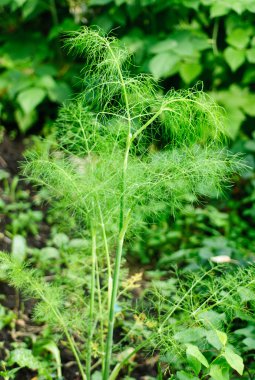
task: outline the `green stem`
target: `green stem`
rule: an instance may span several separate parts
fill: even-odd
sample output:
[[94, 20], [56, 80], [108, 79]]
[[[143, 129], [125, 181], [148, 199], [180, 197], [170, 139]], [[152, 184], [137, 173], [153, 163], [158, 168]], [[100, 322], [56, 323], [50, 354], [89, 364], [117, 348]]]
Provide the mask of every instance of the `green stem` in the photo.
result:
[[83, 380], [88, 380], [86, 375], [84, 372], [83, 367], [81, 363], [75, 343], [73, 339], [69, 333], [65, 326], [63, 326], [64, 332], [66, 336], [70, 346], [71, 350], [73, 353], [77, 363], [82, 379]]
[[158, 111], [143, 125], [132, 135], [131, 142], [133, 142], [138, 135], [144, 131], [142, 130], [145, 130], [154, 120], [158, 118], [158, 116], [165, 110], [161, 108], [160, 107], [159, 111]]
[[97, 202], [98, 207], [99, 211], [100, 221], [101, 226], [103, 235], [104, 244], [106, 256], [107, 265], [108, 275], [108, 311], [110, 307], [111, 296], [112, 290], [112, 278], [111, 267], [111, 263], [108, 245], [107, 239], [105, 226], [102, 212], [99, 202]]
[[121, 260], [122, 256], [124, 239], [128, 224], [129, 216], [129, 212], [125, 219], [125, 198], [126, 176], [128, 161], [129, 154], [131, 143], [131, 117], [127, 91], [125, 82], [120, 65], [117, 60], [114, 51], [108, 41], [107, 47], [114, 60], [116, 64], [117, 71], [119, 76], [122, 88], [125, 103], [128, 122], [128, 129], [126, 147], [124, 157], [121, 184], [120, 210], [119, 215], [119, 233], [117, 245], [117, 250], [115, 259], [115, 263], [113, 275], [113, 279], [109, 313], [108, 320], [108, 330], [105, 351], [105, 355], [103, 376], [103, 380], [108, 380], [110, 371], [111, 360], [113, 341], [113, 335], [115, 315], [115, 307], [117, 298], [118, 286], [119, 281]]
[[95, 291], [95, 283], [96, 261], [96, 234], [94, 229], [92, 227], [92, 233], [91, 231], [92, 239], [92, 266], [91, 279], [90, 300], [89, 312], [88, 331], [88, 338], [87, 351], [86, 370], [87, 378], [88, 380], [90, 379], [91, 369], [91, 347], [93, 335], [93, 319], [94, 313]]
[[[98, 260], [96, 256], [96, 278], [97, 286], [98, 300], [99, 318], [100, 329], [101, 343], [101, 352], [103, 352], [104, 346], [104, 340], [103, 321], [103, 313], [102, 304], [101, 289], [100, 282], [99, 269]], [[96, 329], [96, 326], [95, 327]]]
[[117, 252], [115, 260], [113, 283], [112, 293], [111, 300], [109, 315], [108, 324], [108, 331], [106, 344], [105, 355], [104, 367], [103, 380], [107, 380], [109, 379], [111, 359], [113, 342], [113, 335], [115, 315], [115, 309], [117, 296], [118, 286], [120, 271], [120, 267], [123, 248], [123, 244], [125, 235], [127, 229], [129, 218], [129, 212], [122, 229], [120, 232], [118, 242]]

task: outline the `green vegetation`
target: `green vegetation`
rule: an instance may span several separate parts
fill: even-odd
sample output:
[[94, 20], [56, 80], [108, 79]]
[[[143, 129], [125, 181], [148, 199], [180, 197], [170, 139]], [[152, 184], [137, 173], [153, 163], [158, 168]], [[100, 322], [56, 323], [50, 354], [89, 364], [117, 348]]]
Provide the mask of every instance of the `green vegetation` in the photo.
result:
[[[28, 296], [38, 299], [34, 314], [36, 320], [45, 322], [59, 334], [63, 334], [78, 366], [82, 379], [90, 379], [95, 365], [104, 380], [114, 380], [131, 357], [143, 348], [155, 350], [160, 347], [161, 362], [171, 363], [173, 357], [170, 353], [176, 344], [172, 341], [187, 328], [194, 328], [194, 321], [203, 325], [203, 335], [212, 347], [219, 351], [211, 354], [210, 363], [202, 353], [197, 340], [183, 340], [188, 362], [196, 376], [214, 376], [219, 373], [226, 378], [231, 368], [242, 375], [244, 370], [243, 360], [228, 343], [227, 329], [217, 323], [218, 317], [230, 302], [233, 306], [222, 320], [229, 325], [242, 311], [240, 299], [246, 302], [253, 300], [253, 268], [235, 271], [226, 278], [214, 279], [216, 268], [197, 275], [187, 289], [188, 277], [181, 278], [179, 286], [169, 290], [175, 294], [171, 301], [156, 287], [156, 297], [145, 303], [149, 311], [149, 330], [143, 329], [134, 347], [112, 367], [113, 335], [116, 322], [116, 309], [122, 301], [123, 290], [119, 290], [122, 258], [126, 240], [143, 233], [144, 225], [164, 220], [172, 213], [189, 201], [191, 194], [193, 202], [198, 196], [213, 194], [218, 195], [233, 173], [242, 171], [244, 165], [239, 158], [224, 150], [224, 127], [221, 122], [221, 109], [201, 91], [191, 90], [178, 92], [172, 91], [163, 96], [150, 76], [131, 76], [128, 70], [130, 63], [129, 53], [116, 39], [103, 37], [99, 32], [84, 27], [80, 32], [73, 32], [66, 43], [70, 50], [86, 57], [84, 81], [84, 90], [75, 100], [64, 104], [57, 122], [55, 135], [36, 145], [35, 149], [27, 153], [22, 171], [29, 180], [48, 190], [48, 197], [64, 215], [73, 217], [76, 229], [82, 238], [87, 238], [86, 244], [79, 257], [82, 274], [70, 279], [67, 290], [57, 282], [49, 284], [34, 270], [25, 268], [20, 258], [2, 253], [0, 257], [5, 274], [11, 285], [21, 290]], [[178, 362], [171, 369], [180, 379], [190, 375]], [[121, 342], [128, 341], [128, 334], [118, 343], [116, 354], [123, 350]], [[233, 295], [238, 286], [240, 290], [236, 299]], [[186, 303], [193, 305], [184, 313]], [[93, 353], [94, 344], [98, 345], [97, 354]], [[199, 297], [193, 297], [199, 287]], [[252, 304], [247, 311], [248, 315], [252, 312]], [[129, 286], [128, 279], [123, 299]], [[81, 284], [77, 289], [77, 278]], [[86, 270], [90, 279], [87, 283]], [[204, 373], [201, 364], [207, 369]]]
[[[1, 253], [0, 280], [0, 377], [4, 379], [68, 380], [73, 379], [226, 380], [253, 379], [255, 375], [254, 262], [255, 239], [254, 226], [254, 154], [255, 150], [254, 113], [254, 0], [89, 0], [0, 0], [1, 33], [0, 38], [0, 140], [0, 250], [10, 253]], [[42, 134], [44, 138], [31, 137], [31, 133]], [[29, 148], [22, 159], [23, 145]]]

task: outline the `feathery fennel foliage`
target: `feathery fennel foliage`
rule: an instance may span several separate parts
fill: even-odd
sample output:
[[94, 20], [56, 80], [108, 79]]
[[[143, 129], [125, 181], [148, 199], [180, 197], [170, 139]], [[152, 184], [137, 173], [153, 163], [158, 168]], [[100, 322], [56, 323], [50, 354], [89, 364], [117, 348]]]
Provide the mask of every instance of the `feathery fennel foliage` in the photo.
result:
[[[41, 285], [41, 280], [34, 280], [41, 290], [36, 290], [32, 281], [30, 287], [25, 277], [33, 277], [33, 273], [26, 269], [19, 269], [2, 254], [1, 259], [8, 266], [13, 285], [28, 291], [30, 295], [42, 300], [36, 310], [36, 315], [42, 315], [41, 307], [46, 307], [53, 322], [62, 328], [77, 360], [83, 379], [91, 379], [91, 347], [97, 327], [101, 332], [101, 349], [100, 360], [104, 380], [115, 379], [116, 367], [110, 375], [115, 313], [123, 245], [126, 233], [138, 233], [144, 223], [174, 212], [193, 195], [193, 200], [202, 195], [219, 195], [234, 171], [239, 173], [243, 166], [238, 157], [232, 155], [224, 148], [225, 132], [222, 122], [222, 111], [203, 91], [196, 88], [185, 91], [170, 91], [164, 95], [152, 78], [146, 75], [132, 76], [129, 71], [131, 60], [129, 52], [116, 39], [103, 36], [100, 31], [84, 28], [70, 34], [66, 44], [69, 51], [83, 57], [85, 64], [82, 72], [84, 91], [74, 99], [63, 105], [56, 123], [55, 143], [44, 141], [39, 148], [28, 152], [23, 168], [24, 175], [37, 185], [47, 188], [52, 198], [51, 202], [74, 216], [81, 231], [85, 229], [91, 231], [91, 280], [87, 289], [89, 293], [89, 308], [85, 314], [84, 335], [86, 342], [86, 357], [80, 353], [71, 336], [70, 323], [64, 318], [65, 310], [60, 306], [62, 295], [54, 297], [55, 288]], [[98, 315], [107, 315], [100, 326]]]

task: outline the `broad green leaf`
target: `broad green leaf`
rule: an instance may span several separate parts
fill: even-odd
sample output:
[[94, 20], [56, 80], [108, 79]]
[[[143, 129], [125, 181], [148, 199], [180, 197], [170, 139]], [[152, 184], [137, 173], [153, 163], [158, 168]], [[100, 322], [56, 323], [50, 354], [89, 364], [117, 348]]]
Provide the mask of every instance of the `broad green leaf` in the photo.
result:
[[10, 177], [10, 173], [2, 169], [0, 169], [0, 181], [8, 179]]
[[230, 109], [227, 109], [227, 120], [225, 121], [226, 127], [226, 131], [229, 137], [233, 140], [236, 138], [239, 132], [240, 128], [242, 124], [246, 118], [244, 114], [240, 109], [234, 107]]
[[175, 53], [181, 56], [182, 57], [190, 57], [194, 58], [199, 56], [199, 52], [204, 50], [210, 48], [210, 45], [208, 41], [208, 37], [203, 33], [197, 33], [192, 31], [186, 30], [179, 30], [171, 34], [171, 38], [177, 42], [177, 46], [174, 49]]
[[151, 59], [149, 63], [149, 69], [156, 79], [163, 78], [169, 75], [176, 65], [179, 61], [180, 59], [178, 55], [172, 52], [171, 53], [164, 52], [166, 53], [162, 53], [158, 54]]
[[216, 330], [209, 330], [211, 331], [207, 331], [206, 336], [206, 338], [209, 344], [218, 350], [220, 350], [222, 346], [218, 337], [215, 331]]
[[241, 375], [243, 374], [244, 366], [242, 357], [241, 357], [234, 352], [231, 348], [227, 347], [226, 347], [224, 355], [229, 365], [234, 369]]
[[61, 103], [68, 99], [70, 97], [71, 91], [70, 87], [64, 82], [58, 82], [60, 83], [55, 83], [55, 85], [48, 90], [48, 95], [51, 101]]
[[250, 151], [255, 152], [255, 141], [253, 140], [248, 140], [245, 144], [245, 148]]
[[211, 329], [213, 325], [214, 328], [220, 329], [223, 323], [225, 322], [226, 318], [224, 313], [221, 314], [213, 310], [208, 310], [210, 311], [205, 311], [200, 313], [199, 316], [199, 318], [207, 328], [210, 329]]
[[33, 88], [27, 89], [19, 93], [18, 97], [17, 95], [17, 100], [18, 102], [25, 114], [29, 114], [30, 113], [42, 102], [46, 95], [46, 91], [44, 89], [35, 87]]
[[187, 360], [191, 368], [193, 369], [194, 373], [198, 376], [199, 373], [201, 369], [201, 363], [198, 359], [193, 356], [189, 355], [187, 355]]
[[44, 75], [43, 75], [38, 79], [37, 84], [41, 88], [45, 89], [47, 90], [55, 87], [56, 86], [56, 82], [52, 76], [48, 74]]
[[210, 371], [209, 373], [212, 378], [212, 379], [217, 380], [229, 380], [229, 368], [223, 366], [218, 364], [212, 364], [210, 367]]
[[247, 60], [251, 63], [255, 63], [255, 47], [252, 48], [247, 50], [246, 52]]
[[41, 260], [59, 259], [60, 255], [58, 250], [56, 248], [52, 247], [45, 247], [40, 250], [40, 254]]
[[23, 236], [19, 235], [15, 235], [12, 241], [12, 250], [11, 254], [14, 259], [21, 263], [25, 260], [26, 256], [26, 251], [27, 247], [26, 244], [26, 240]]
[[8, 360], [9, 365], [13, 365], [14, 363], [18, 364], [21, 368], [26, 367], [31, 369], [34, 370], [39, 369], [40, 365], [39, 361], [34, 357], [31, 351], [31, 350], [23, 348], [19, 348], [14, 350], [10, 352], [10, 357]]
[[222, 345], [225, 346], [227, 343], [228, 339], [227, 334], [221, 331], [217, 330], [216, 329], [216, 333]]
[[180, 380], [199, 380], [199, 378], [194, 376], [191, 374], [185, 371], [178, 371], [177, 374], [177, 379]]
[[233, 72], [235, 72], [245, 61], [245, 52], [241, 50], [237, 50], [237, 49], [231, 47], [227, 47], [224, 51], [224, 56], [226, 61], [230, 67]]
[[54, 235], [53, 240], [54, 245], [58, 247], [59, 248], [65, 246], [67, 243], [68, 245], [69, 240], [68, 236], [66, 234], [62, 233], [56, 233], [58, 234]]
[[246, 351], [251, 350], [255, 350], [255, 338], [249, 337], [248, 337], [244, 339], [243, 342], [246, 346], [246, 350], [245, 348]]
[[227, 38], [227, 42], [234, 47], [238, 49], [244, 49], [248, 44], [250, 37], [250, 31], [248, 28], [247, 30], [239, 28], [236, 28]]
[[184, 81], [184, 82], [188, 84], [192, 82], [195, 78], [197, 78], [200, 73], [202, 72], [202, 68], [201, 64], [197, 63], [182, 63], [179, 70], [181, 77]]
[[102, 380], [102, 372], [98, 371], [95, 371], [92, 375], [91, 379], [94, 380]]
[[37, 10], [38, 12], [38, 5], [40, 0], [26, 0], [26, 1], [22, 8], [22, 15], [23, 19], [30, 18]]
[[161, 41], [155, 44], [150, 48], [150, 52], [154, 54], [156, 54], [166, 52], [170, 50], [171, 51], [175, 48], [177, 47], [177, 41], [173, 39], [168, 39]]
[[188, 343], [197, 341], [205, 336], [206, 332], [207, 331], [203, 328], [199, 327], [195, 327], [193, 328], [189, 328], [178, 332], [174, 335], [174, 339], [181, 343]]
[[34, 110], [27, 114], [25, 114], [19, 109], [18, 108], [15, 112], [15, 118], [21, 132], [24, 133], [36, 122], [38, 115], [36, 111]]
[[255, 99], [255, 94], [254, 94], [248, 91], [250, 90], [246, 88], [247, 89], [243, 89], [243, 95], [241, 107], [244, 112], [250, 116], [254, 117], [255, 115], [255, 109], [254, 105]]
[[14, 0], [14, 3], [19, 7], [23, 6], [26, 2], [28, 0]]
[[194, 357], [202, 364], [207, 368], [209, 367], [208, 361], [207, 360], [203, 354], [201, 352], [197, 346], [190, 344], [186, 344], [187, 349], [186, 350], [186, 354]]
[[229, 13], [229, 9], [223, 4], [219, 3], [213, 4], [210, 10], [210, 14], [211, 18], [213, 18], [223, 16]]
[[57, 366], [58, 373], [58, 377], [60, 378], [62, 377], [61, 364], [61, 360], [59, 348], [57, 346], [55, 342], [51, 341], [50, 341], [44, 345], [43, 348], [48, 351], [52, 354], [56, 362]]
[[252, 325], [247, 325], [247, 327], [235, 330], [234, 333], [234, 334], [239, 335], [243, 335], [248, 337], [249, 336], [253, 335], [255, 332], [255, 327]]
[[[238, 287], [237, 290], [238, 295], [240, 296], [241, 300], [244, 303], [253, 300], [255, 300], [255, 292], [250, 289], [249, 289], [245, 287]], [[249, 141], [246, 143], [247, 144]]]
[[191, 8], [197, 11], [198, 11], [200, 3], [200, 0], [183, 0], [183, 4], [188, 8]]

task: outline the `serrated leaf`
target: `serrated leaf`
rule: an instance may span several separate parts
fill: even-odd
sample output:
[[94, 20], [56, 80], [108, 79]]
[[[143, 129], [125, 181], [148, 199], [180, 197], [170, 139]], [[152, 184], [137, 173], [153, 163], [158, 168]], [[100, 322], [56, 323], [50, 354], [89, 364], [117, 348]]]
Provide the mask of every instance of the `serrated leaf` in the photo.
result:
[[225, 352], [223, 355], [226, 359], [229, 365], [241, 375], [243, 374], [244, 366], [242, 357], [241, 357], [234, 352], [231, 348], [227, 347], [226, 346]]
[[186, 350], [186, 354], [194, 357], [202, 364], [207, 368], [209, 367], [208, 361], [207, 360], [203, 354], [201, 352], [197, 346], [190, 344], [186, 344], [187, 349]]
[[42, 102], [46, 95], [46, 91], [41, 88], [37, 88], [36, 87], [28, 89], [27, 89], [19, 93], [17, 97], [17, 100], [22, 109], [25, 114], [29, 114], [30, 113]]
[[231, 33], [227, 38], [227, 42], [232, 46], [238, 49], [243, 49], [248, 45], [250, 37], [250, 31], [248, 28], [247, 30], [239, 28], [236, 28], [235, 30], [231, 32]]
[[237, 49], [231, 47], [227, 47], [224, 51], [224, 57], [226, 61], [230, 67], [233, 72], [235, 72], [245, 61], [245, 52], [241, 50], [237, 50]]

